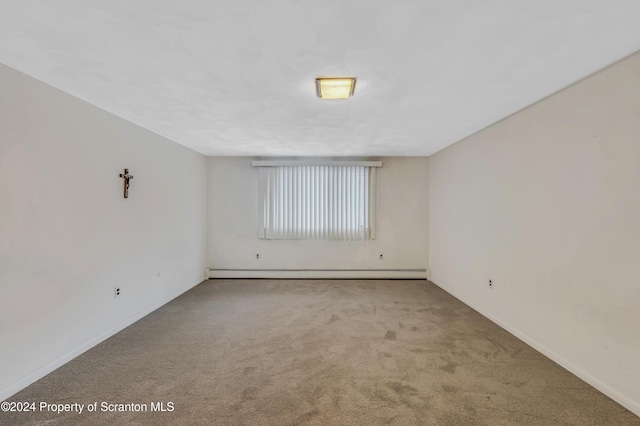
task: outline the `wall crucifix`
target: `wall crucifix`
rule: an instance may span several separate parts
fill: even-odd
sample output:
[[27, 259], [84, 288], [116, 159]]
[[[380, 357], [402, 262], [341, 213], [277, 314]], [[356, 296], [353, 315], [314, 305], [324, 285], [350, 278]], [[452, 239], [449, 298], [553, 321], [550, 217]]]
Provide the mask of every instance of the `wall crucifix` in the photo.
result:
[[126, 167], [123, 174], [122, 172], [119, 176], [119, 177], [123, 178], [124, 192], [124, 198], [128, 198], [129, 183], [130, 179], [133, 179], [133, 175], [129, 175], [129, 171]]

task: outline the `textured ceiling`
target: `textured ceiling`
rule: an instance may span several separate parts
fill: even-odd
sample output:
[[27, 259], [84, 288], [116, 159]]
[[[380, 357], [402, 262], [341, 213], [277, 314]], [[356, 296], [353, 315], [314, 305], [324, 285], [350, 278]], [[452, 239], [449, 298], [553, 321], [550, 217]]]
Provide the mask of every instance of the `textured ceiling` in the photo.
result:
[[[329, 0], [318, 1], [270, 0], [0, 0], [0, 62], [206, 155], [317, 156], [360, 155], [429, 155], [627, 55], [640, 49], [639, 0]], [[354, 99], [323, 101], [315, 97], [314, 78], [327, 75], [358, 76]]]

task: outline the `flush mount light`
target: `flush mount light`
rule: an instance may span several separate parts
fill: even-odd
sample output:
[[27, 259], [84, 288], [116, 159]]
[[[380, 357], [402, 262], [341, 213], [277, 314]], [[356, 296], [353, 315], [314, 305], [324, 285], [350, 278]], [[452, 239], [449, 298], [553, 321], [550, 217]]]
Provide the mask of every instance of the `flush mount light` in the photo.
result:
[[354, 77], [327, 77], [325, 78], [316, 78], [316, 88], [317, 96], [323, 99], [347, 99], [353, 95], [357, 79]]

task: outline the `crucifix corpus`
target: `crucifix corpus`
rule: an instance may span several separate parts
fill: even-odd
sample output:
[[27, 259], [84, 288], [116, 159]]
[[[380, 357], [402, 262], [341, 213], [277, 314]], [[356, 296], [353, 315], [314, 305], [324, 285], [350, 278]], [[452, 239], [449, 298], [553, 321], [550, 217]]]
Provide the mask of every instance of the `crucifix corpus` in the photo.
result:
[[119, 175], [119, 177], [123, 178], [124, 192], [124, 198], [128, 198], [128, 194], [129, 184], [130, 179], [133, 179], [133, 175], [129, 175], [129, 170], [125, 167], [124, 172], [125, 173]]

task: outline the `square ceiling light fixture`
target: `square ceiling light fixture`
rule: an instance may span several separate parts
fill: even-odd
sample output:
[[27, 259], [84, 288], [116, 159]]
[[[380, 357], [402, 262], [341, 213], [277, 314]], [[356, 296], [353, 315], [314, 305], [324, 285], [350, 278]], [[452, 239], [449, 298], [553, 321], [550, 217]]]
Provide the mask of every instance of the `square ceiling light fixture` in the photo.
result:
[[328, 77], [324, 78], [316, 78], [316, 90], [317, 96], [323, 99], [346, 99], [352, 96], [354, 92], [357, 78], [353, 77]]

